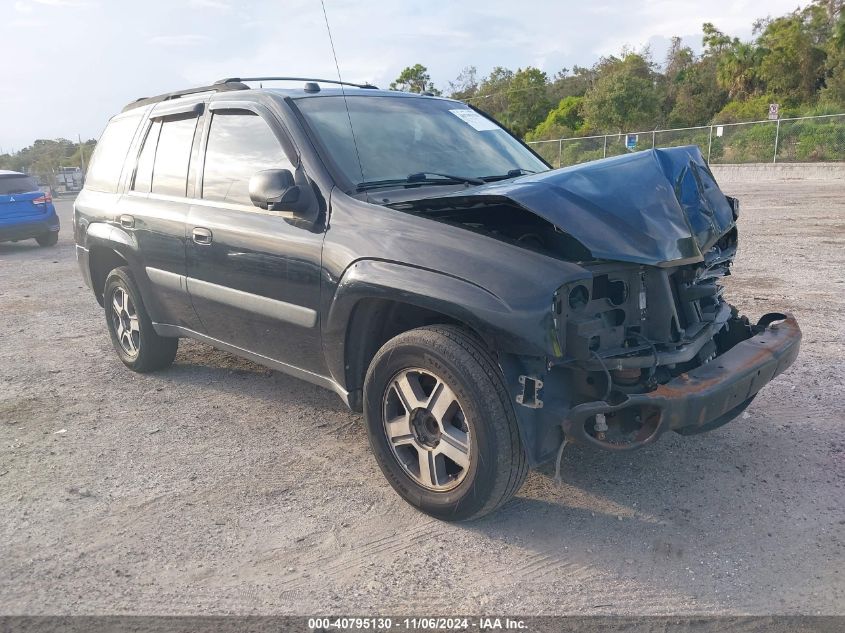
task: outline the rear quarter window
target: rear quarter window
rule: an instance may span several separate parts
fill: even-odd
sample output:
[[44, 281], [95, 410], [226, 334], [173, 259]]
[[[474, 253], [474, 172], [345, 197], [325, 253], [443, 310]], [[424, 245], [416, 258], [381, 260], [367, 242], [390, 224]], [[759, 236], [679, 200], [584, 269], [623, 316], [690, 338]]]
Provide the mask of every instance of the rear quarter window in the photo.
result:
[[169, 118], [162, 121], [153, 166], [151, 192], [155, 194], [171, 195], [185, 197], [186, 190], [188, 170], [195, 129], [199, 118], [193, 116]]
[[123, 167], [130, 145], [144, 112], [140, 112], [134, 115], [123, 116], [110, 122], [100, 138], [93, 154], [86, 178], [86, 188], [106, 192], [116, 192], [118, 187]]
[[0, 195], [10, 195], [40, 191], [37, 181], [31, 177], [23, 175], [0, 175]]
[[143, 193], [149, 193], [151, 190], [153, 166], [161, 125], [161, 120], [155, 120], [151, 124], [148, 130], [140, 153], [133, 183], [131, 189]]

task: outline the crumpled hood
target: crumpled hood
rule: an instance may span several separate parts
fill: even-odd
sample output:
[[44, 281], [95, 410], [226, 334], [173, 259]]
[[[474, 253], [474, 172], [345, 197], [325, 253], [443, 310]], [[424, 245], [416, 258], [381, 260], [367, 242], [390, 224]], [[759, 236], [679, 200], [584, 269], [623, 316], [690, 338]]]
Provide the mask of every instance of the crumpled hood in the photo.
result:
[[[467, 202], [506, 198], [550, 222], [582, 243], [595, 258], [656, 265], [671, 262], [693, 262], [702, 260], [705, 252], [735, 224], [732, 206], [719, 188], [699, 149], [695, 146], [643, 151], [491, 184], [437, 198], [444, 202], [454, 198], [462, 198]], [[430, 197], [416, 204], [433, 201]]]

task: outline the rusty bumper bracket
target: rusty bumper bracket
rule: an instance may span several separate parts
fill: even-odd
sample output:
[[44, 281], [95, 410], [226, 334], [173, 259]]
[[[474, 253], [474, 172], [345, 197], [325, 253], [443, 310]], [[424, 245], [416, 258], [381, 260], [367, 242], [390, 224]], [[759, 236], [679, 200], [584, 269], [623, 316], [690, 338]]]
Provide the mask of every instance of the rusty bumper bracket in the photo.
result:
[[[770, 313], [762, 317], [758, 323], [759, 333], [740, 343], [711, 361], [658, 387], [652, 392], [641, 394], [625, 394], [614, 390], [606, 401], [589, 402], [573, 407], [561, 425], [568, 439], [612, 451], [632, 450], [653, 443], [666, 429], [679, 430], [688, 434], [718, 426], [739, 414], [762, 387], [789, 367], [798, 355], [802, 331], [791, 314]], [[598, 439], [588, 431], [588, 426], [598, 413], [611, 414], [628, 409], [637, 410], [644, 424], [631, 442], [619, 443]]]

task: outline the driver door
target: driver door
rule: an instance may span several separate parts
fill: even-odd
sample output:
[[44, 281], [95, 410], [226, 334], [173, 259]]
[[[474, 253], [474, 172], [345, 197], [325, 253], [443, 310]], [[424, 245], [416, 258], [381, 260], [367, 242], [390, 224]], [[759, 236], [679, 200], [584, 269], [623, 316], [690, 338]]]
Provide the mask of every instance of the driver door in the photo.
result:
[[321, 228], [294, 226], [278, 212], [254, 207], [249, 196], [249, 180], [256, 172], [267, 169], [296, 169], [280, 141], [286, 133], [273, 114], [258, 104], [212, 102], [201, 152], [203, 156], [201, 180], [187, 219], [187, 285], [194, 307], [207, 335], [217, 340], [298, 368], [322, 374], [326, 371], [321, 348], [318, 310], [323, 233]]

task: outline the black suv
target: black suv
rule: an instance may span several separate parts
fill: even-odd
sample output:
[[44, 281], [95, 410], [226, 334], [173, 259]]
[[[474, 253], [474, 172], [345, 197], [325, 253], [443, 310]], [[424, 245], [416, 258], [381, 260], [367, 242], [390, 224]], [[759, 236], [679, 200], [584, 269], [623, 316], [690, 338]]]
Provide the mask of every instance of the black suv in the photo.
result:
[[743, 411], [761, 388], [796, 359], [801, 333], [793, 317], [772, 312], [753, 325], [722, 298], [721, 276], [728, 275], [736, 251], [738, 202], [722, 194], [697, 147], [651, 150], [556, 170], [486, 114], [453, 100], [315, 80], [295, 89], [254, 89], [240, 79], [136, 101], [111, 119], [99, 142], [73, 216], [80, 270], [102, 305], [115, 350], [126, 366], [140, 372], [166, 368], [174, 359], [179, 337], [193, 338], [338, 392], [351, 409], [364, 412], [371, 446], [388, 482], [410, 503], [435, 517], [458, 520], [481, 516], [500, 506], [520, 488], [529, 467], [553, 460], [568, 440], [618, 452], [643, 447], [669, 429], [688, 435], [722, 426]]

